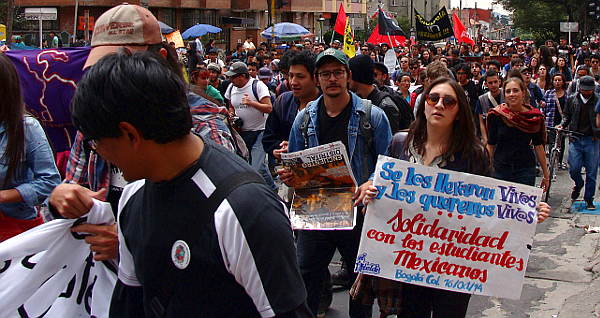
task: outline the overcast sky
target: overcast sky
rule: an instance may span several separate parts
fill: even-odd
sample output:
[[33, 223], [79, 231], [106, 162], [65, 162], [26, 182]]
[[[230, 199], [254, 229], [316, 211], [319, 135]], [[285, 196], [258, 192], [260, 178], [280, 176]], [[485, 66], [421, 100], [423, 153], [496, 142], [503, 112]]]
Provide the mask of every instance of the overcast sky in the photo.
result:
[[[488, 9], [492, 8], [492, 0], [462, 0], [462, 7], [465, 8], [474, 8], [476, 2], [478, 8]], [[508, 13], [502, 6], [498, 5], [493, 5], [493, 11], [498, 12], [504, 14], [508, 14]], [[450, 3], [452, 8], [457, 7], [459, 7], [460, 1], [461, 0], [450, 0]]]

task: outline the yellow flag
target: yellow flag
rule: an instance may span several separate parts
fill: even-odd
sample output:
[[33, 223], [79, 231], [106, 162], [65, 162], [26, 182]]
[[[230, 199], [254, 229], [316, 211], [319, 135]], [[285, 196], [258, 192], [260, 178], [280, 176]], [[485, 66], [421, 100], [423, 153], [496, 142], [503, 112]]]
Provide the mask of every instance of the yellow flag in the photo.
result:
[[346, 25], [344, 35], [344, 39], [343, 52], [350, 58], [354, 57], [356, 55], [355, 51], [354, 38], [352, 30], [350, 26], [350, 19], [346, 19]]

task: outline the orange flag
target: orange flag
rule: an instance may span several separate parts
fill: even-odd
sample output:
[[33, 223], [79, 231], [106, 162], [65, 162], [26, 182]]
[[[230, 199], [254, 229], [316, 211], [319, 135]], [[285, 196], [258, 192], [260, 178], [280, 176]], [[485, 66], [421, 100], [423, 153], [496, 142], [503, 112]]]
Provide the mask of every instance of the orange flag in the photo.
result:
[[343, 2], [342, 4], [341, 2], [339, 11], [337, 16], [336, 21], [334, 28], [335, 32], [341, 35], [345, 35], [346, 23], [347, 19], [348, 19], [343, 6]]
[[456, 14], [457, 13], [453, 13], [452, 17], [453, 21], [453, 26], [454, 36], [457, 40], [460, 44], [460, 42], [464, 42], [468, 44], [473, 45], [475, 44], [474, 40], [470, 37], [466, 29]]

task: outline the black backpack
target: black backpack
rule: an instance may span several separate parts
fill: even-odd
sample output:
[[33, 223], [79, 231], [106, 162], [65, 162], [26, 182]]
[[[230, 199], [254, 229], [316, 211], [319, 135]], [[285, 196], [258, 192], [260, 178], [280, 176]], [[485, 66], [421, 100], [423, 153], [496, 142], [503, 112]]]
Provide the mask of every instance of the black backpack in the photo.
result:
[[398, 93], [390, 89], [382, 89], [384, 90], [379, 90], [379, 93], [375, 97], [376, 100], [372, 100], [374, 104], [379, 105], [384, 98], [388, 96], [390, 97], [398, 109], [400, 116], [399, 125], [399, 129], [402, 130], [408, 129], [410, 125], [415, 119], [414, 115], [409, 103]]

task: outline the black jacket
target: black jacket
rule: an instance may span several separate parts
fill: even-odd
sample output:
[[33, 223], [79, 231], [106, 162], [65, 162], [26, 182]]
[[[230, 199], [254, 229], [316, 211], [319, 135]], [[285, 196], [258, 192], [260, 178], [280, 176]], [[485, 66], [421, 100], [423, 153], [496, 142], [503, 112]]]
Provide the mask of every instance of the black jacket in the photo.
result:
[[[579, 120], [580, 114], [582, 107], [583, 102], [580, 97], [580, 92], [579, 94], [574, 95], [568, 99], [565, 109], [563, 111], [563, 118], [561, 124], [561, 126], [573, 131], [579, 132]], [[596, 117], [595, 106], [599, 99], [598, 95], [594, 93], [585, 105], [587, 106], [587, 110], [589, 113], [590, 124], [592, 128], [593, 133], [593, 137], [600, 138], [600, 130], [596, 124]]]

